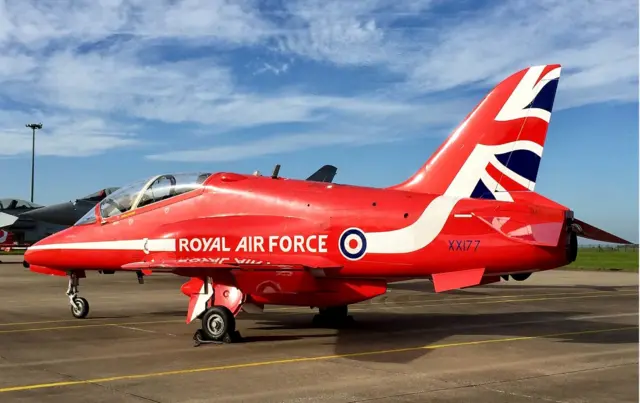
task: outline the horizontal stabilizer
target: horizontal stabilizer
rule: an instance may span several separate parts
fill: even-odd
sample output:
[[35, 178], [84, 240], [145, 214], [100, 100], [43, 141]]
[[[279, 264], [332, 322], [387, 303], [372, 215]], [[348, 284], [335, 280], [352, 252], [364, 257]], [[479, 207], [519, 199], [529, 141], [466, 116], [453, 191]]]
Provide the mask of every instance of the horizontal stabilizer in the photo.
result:
[[18, 218], [19, 217], [8, 214], [0, 212], [0, 228], [2, 228], [10, 226], [14, 224], [18, 219]]
[[582, 221], [574, 218], [572, 227], [576, 234], [580, 237], [597, 241], [612, 243], [623, 244], [631, 244], [633, 243], [607, 232]]

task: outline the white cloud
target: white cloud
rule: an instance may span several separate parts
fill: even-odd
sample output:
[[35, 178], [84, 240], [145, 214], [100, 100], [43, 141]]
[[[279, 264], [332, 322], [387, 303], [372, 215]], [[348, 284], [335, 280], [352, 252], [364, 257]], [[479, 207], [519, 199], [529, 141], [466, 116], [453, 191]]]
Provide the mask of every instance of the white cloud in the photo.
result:
[[61, 156], [66, 157], [89, 156], [126, 146], [140, 146], [140, 141], [133, 136], [132, 131], [136, 128], [123, 126], [94, 117], [82, 117], [72, 118], [68, 116], [58, 116], [52, 115], [44, 116], [40, 113], [28, 114], [17, 111], [0, 111], [0, 122], [3, 122], [4, 127], [0, 127], [0, 156], [12, 155], [31, 152], [32, 130], [24, 125], [31, 123], [45, 122], [42, 130], [36, 130], [36, 155], [43, 156]]
[[260, 74], [267, 72], [270, 72], [276, 75], [279, 75], [285, 73], [289, 70], [290, 66], [290, 64], [288, 63], [284, 63], [279, 66], [281, 67], [274, 66], [269, 63], [264, 62], [266, 63], [263, 63], [262, 67], [260, 68], [254, 73], [255, 75]]
[[353, 130], [344, 130], [340, 132], [324, 132], [300, 133], [276, 136], [271, 136], [255, 141], [247, 141], [230, 145], [216, 146], [203, 149], [180, 151], [173, 151], [166, 153], [146, 156], [149, 160], [192, 162], [204, 161], [211, 162], [231, 161], [266, 155], [278, 154], [316, 147], [339, 146], [349, 145], [354, 146], [395, 141], [402, 137], [383, 136], [378, 134], [373, 136], [369, 133], [359, 133]]
[[[25, 116], [41, 116], [45, 124], [39, 150], [46, 155], [91, 155], [127, 146], [166, 141], [166, 147], [174, 151], [189, 131], [179, 130], [180, 138], [154, 137], [163, 123], [196, 125], [192, 133], [230, 134], [240, 143], [208, 150], [221, 158], [291, 151], [328, 144], [356, 145], [360, 142], [388, 141], [387, 137], [427, 131], [431, 126], [454, 125], [469, 111], [469, 99], [447, 95], [448, 103], [440, 104], [433, 92], [473, 86], [485, 90], [518, 69], [534, 63], [563, 63], [564, 69], [556, 105], [558, 109], [606, 101], [637, 101], [637, 3], [629, 0], [616, 1], [602, 0], [540, 0], [534, 8], [528, 1], [490, 2], [481, 10], [475, 1], [461, 4], [472, 9], [452, 13], [451, 3], [440, 0], [413, 0], [401, 3], [389, 0], [301, 0], [281, 2], [250, 0], [108, 0], [14, 1], [0, 0], [0, 105], [11, 106], [0, 115], [0, 154], [12, 155], [29, 151], [31, 145], [23, 140]], [[333, 67], [326, 74], [340, 75], [340, 68], [350, 73], [368, 67], [372, 87], [345, 94], [323, 88], [324, 77], [316, 75], [325, 66]], [[304, 131], [247, 142], [237, 130], [276, 123], [306, 124]], [[268, 55], [268, 62], [261, 61], [251, 72], [240, 69], [253, 54]], [[155, 154], [152, 159], [182, 159], [186, 154], [197, 160], [198, 153], [175, 152], [162, 156]], [[318, 68], [307, 74], [304, 63], [319, 63]], [[26, 114], [8, 112], [22, 107]]]
[[197, 161], [208, 161], [212, 162], [229, 161], [293, 151], [318, 146], [344, 145], [357, 143], [362, 139], [358, 136], [351, 135], [346, 133], [319, 133], [294, 134], [283, 136], [274, 136], [251, 142], [243, 142], [231, 145], [211, 147], [203, 149], [180, 151], [174, 151], [161, 154], [150, 155], [146, 158], [153, 160], [190, 162]]

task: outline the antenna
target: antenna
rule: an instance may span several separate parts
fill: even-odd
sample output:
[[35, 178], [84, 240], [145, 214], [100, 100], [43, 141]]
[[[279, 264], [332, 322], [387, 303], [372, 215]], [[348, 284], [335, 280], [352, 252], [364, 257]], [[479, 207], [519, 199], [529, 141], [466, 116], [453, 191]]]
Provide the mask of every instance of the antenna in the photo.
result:
[[280, 164], [276, 164], [276, 166], [274, 168], [272, 176], [272, 179], [277, 179], [278, 177], [279, 171], [281, 166]]

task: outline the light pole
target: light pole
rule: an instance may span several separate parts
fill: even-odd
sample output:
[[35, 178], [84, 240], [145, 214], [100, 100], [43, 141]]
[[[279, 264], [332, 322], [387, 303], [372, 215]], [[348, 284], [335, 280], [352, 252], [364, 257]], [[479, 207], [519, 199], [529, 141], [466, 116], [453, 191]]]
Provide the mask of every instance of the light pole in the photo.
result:
[[26, 124], [25, 126], [32, 129], [32, 156], [31, 179], [31, 196], [30, 200], [33, 204], [34, 200], [34, 179], [35, 157], [35, 131], [38, 129], [42, 129], [43, 126], [42, 123], [32, 123], [30, 124]]

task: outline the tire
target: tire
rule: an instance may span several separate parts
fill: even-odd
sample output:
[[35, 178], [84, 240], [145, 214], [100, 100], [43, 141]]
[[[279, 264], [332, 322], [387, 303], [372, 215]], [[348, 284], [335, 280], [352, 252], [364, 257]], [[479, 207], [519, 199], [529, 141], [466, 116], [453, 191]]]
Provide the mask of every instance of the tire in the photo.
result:
[[84, 319], [88, 315], [90, 307], [88, 302], [85, 298], [81, 297], [74, 298], [74, 305], [71, 306], [70, 309], [73, 316], [78, 319]]
[[235, 330], [235, 319], [229, 310], [224, 307], [215, 306], [208, 309], [202, 317], [202, 330], [209, 340], [222, 341], [227, 334], [232, 334]]
[[511, 276], [514, 280], [519, 281], [524, 281], [530, 277], [532, 273], [530, 272], [526, 273], [522, 273], [512, 274]]
[[337, 319], [343, 318], [348, 316], [348, 305], [341, 306], [337, 306], [324, 308], [319, 308], [319, 314], [328, 318]]

